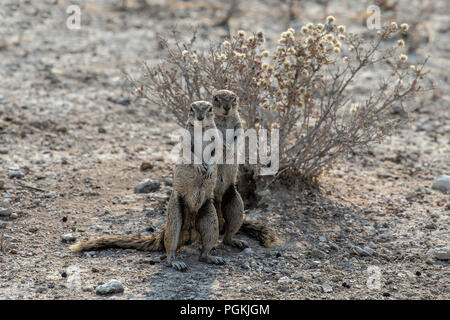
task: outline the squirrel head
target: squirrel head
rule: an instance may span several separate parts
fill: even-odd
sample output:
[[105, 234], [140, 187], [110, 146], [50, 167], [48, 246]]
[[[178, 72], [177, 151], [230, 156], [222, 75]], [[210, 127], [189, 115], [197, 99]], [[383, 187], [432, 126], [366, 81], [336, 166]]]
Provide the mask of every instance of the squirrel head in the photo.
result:
[[238, 106], [238, 97], [233, 91], [227, 90], [217, 90], [213, 95], [213, 100], [214, 112], [216, 116], [226, 117], [232, 114], [237, 110]]
[[202, 127], [207, 127], [214, 123], [214, 119], [213, 106], [210, 102], [204, 101], [196, 101], [190, 104], [189, 116], [189, 120], [188, 120], [191, 125], [194, 125], [195, 122], [200, 123]]

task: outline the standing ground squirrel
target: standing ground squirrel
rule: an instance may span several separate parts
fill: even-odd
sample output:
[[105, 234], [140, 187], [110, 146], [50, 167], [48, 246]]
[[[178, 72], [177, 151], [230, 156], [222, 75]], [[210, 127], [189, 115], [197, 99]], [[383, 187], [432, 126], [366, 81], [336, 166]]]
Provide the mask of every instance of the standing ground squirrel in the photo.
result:
[[[223, 142], [223, 163], [217, 165], [218, 168], [217, 181], [214, 193], [214, 202], [218, 216], [219, 222], [219, 230], [222, 231], [224, 226], [224, 244], [231, 245], [241, 248], [248, 246], [244, 241], [231, 238], [239, 231], [240, 232], [257, 239], [263, 247], [271, 247], [278, 240], [273, 230], [260, 222], [254, 221], [243, 217], [244, 207], [242, 199], [236, 187], [236, 181], [239, 167], [238, 162], [237, 155], [239, 136], [243, 134], [243, 130], [238, 108], [239, 108], [237, 95], [233, 92], [228, 90], [219, 90], [213, 94], [213, 101], [216, 127], [222, 134]], [[226, 155], [234, 150], [234, 161], [231, 165], [226, 163]], [[227, 141], [226, 136], [226, 130], [232, 130], [233, 134], [232, 141]]]
[[[213, 193], [217, 178], [217, 166], [212, 158], [212, 162], [204, 163], [179, 164], [175, 167], [173, 189], [168, 205], [166, 222], [158, 236], [103, 236], [95, 239], [78, 242], [69, 248], [74, 252], [110, 248], [130, 248], [148, 251], [161, 251], [165, 248], [167, 255], [167, 261], [168, 265], [178, 270], [187, 270], [186, 264], [174, 260], [177, 248], [183, 245], [200, 240], [202, 245], [199, 261], [215, 264], [224, 264], [226, 260], [208, 254], [219, 238], [218, 220], [216, 211], [213, 202]], [[202, 141], [201, 155], [196, 154], [193, 146], [194, 136], [194, 122], [198, 122], [204, 132], [211, 129], [217, 133], [211, 103], [204, 101], [198, 101], [191, 104], [188, 122], [186, 129], [191, 133], [191, 152], [193, 156], [202, 159], [205, 145]]]

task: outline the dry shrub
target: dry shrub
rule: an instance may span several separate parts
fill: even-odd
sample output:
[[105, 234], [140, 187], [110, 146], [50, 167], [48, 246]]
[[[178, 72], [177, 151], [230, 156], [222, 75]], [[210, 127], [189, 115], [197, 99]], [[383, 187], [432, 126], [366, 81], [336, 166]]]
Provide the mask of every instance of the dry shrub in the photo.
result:
[[[401, 106], [404, 101], [423, 91], [424, 63], [413, 66], [408, 63], [406, 55], [401, 54], [404, 43], [390, 39], [400, 31], [407, 32], [407, 25], [388, 24], [378, 31], [374, 31], [372, 39], [366, 40], [356, 34], [346, 31], [344, 26], [336, 26], [334, 17], [329, 16], [325, 24], [309, 24], [296, 31], [292, 29], [282, 33], [277, 45], [266, 43], [263, 31], [248, 36], [244, 31], [240, 31], [233, 38], [220, 43], [212, 43], [202, 51], [196, 44], [195, 34], [189, 41], [181, 41], [179, 33], [173, 32], [171, 39], [160, 38], [161, 45], [167, 53], [160, 64], [153, 66], [145, 65], [145, 77], [141, 80], [132, 80], [137, 92], [156, 104], [173, 113], [180, 125], [184, 125], [187, 117], [187, 106], [192, 100], [209, 99], [215, 89], [227, 89], [235, 91], [240, 99], [240, 111], [247, 128], [279, 129], [280, 169], [275, 178], [284, 174], [295, 175], [304, 180], [314, 179], [340, 156], [355, 149], [381, 140], [392, 131], [396, 123], [388, 114], [392, 106]], [[362, 80], [357, 77], [364, 71], [371, 71], [376, 79], [368, 86], [372, 89], [361, 93], [352, 88]]]

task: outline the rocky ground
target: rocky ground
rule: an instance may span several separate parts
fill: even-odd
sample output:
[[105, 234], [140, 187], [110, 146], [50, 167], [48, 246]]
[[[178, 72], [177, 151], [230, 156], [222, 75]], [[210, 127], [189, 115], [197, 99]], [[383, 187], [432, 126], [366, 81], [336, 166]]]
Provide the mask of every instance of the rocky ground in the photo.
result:
[[[411, 60], [430, 55], [429, 68], [438, 88], [408, 105], [409, 119], [393, 136], [362, 154], [345, 159], [321, 177], [319, 188], [272, 186], [270, 192], [261, 192], [257, 206], [246, 213], [273, 226], [282, 242], [269, 250], [249, 238], [250, 248], [241, 251], [219, 245], [214, 253], [227, 259], [227, 266], [211, 266], [197, 262], [197, 249], [191, 245], [180, 256], [189, 265], [189, 272], [181, 273], [163, 266], [159, 253], [147, 253], [130, 250], [111, 250], [72, 255], [67, 248], [73, 240], [104, 234], [156, 233], [164, 222], [165, 206], [171, 191], [172, 165], [169, 155], [173, 147], [170, 134], [177, 127], [170, 116], [147, 102], [131, 96], [121, 71], [138, 72], [140, 60], [157, 61], [162, 53], [154, 37], [175, 24], [181, 29], [197, 23], [201, 40], [218, 39], [228, 33], [223, 27], [208, 27], [228, 10], [225, 1], [148, 1], [152, 6], [139, 10], [136, 2], [128, 1], [127, 8], [121, 9], [111, 1], [18, 1], [7, 0], [0, 3], [0, 201], [0, 299], [373, 299], [450, 299], [449, 239], [450, 209], [448, 179], [439, 190], [431, 188], [439, 176], [450, 175], [449, 157], [450, 127], [448, 66], [450, 62], [449, 9], [447, 1], [433, 1], [426, 11], [417, 9], [403, 20], [422, 19]], [[243, 2], [230, 21], [231, 29], [262, 30], [274, 40], [284, 28], [285, 4], [267, 0]], [[348, 0], [331, 2], [327, 10], [312, 1], [304, 1], [296, 11], [295, 28], [308, 21], [318, 22], [330, 12], [354, 31], [362, 31], [361, 17], [367, 5]], [[81, 30], [71, 30], [66, 27], [66, 8], [71, 3], [80, 4], [82, 16]], [[155, 180], [151, 193], [135, 194], [134, 187], [145, 178]], [[402, 14], [401, 6], [413, 8], [416, 2], [400, 1], [398, 16]]]

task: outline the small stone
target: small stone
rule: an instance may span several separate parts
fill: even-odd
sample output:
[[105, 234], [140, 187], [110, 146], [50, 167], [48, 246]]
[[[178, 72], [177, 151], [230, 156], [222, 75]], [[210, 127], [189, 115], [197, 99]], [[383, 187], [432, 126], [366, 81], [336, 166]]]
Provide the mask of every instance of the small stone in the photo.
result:
[[448, 248], [442, 248], [430, 249], [427, 253], [428, 256], [435, 258], [439, 260], [450, 260], [450, 247]]
[[113, 279], [106, 283], [97, 287], [96, 290], [96, 294], [99, 295], [109, 295], [114, 294], [121, 293], [125, 290], [121, 282], [117, 280]]
[[327, 284], [323, 284], [325, 285], [322, 285], [322, 289], [324, 293], [331, 293], [333, 290], [331, 286], [332, 285]]
[[145, 171], [153, 169], [154, 165], [148, 162], [142, 162], [140, 167], [140, 171]]
[[440, 192], [446, 193], [450, 193], [450, 176], [448, 175], [441, 175], [443, 176], [439, 176], [434, 182], [432, 186], [432, 189], [442, 191]]
[[158, 190], [160, 186], [160, 182], [156, 180], [150, 179], [146, 179], [142, 181], [136, 186], [134, 190], [136, 194], [149, 193]]
[[331, 243], [330, 245], [330, 249], [331, 247], [332, 249], [337, 251], [338, 249], [339, 251], [339, 246], [335, 243]]
[[253, 250], [250, 248], [245, 248], [243, 251], [243, 253], [249, 255], [253, 253]]
[[372, 256], [374, 253], [375, 252], [372, 248], [368, 247], [364, 247], [363, 249], [365, 253], [366, 253], [370, 256]]
[[166, 185], [171, 186], [173, 185], [173, 179], [168, 177], [167, 178], [163, 178], [163, 181]]
[[290, 277], [284, 276], [280, 278], [280, 280], [279, 278], [277, 282], [280, 283], [284, 284], [287, 283], [291, 282], [292, 281], [288, 278]]
[[93, 183], [93, 179], [91, 177], [87, 176], [85, 176], [85, 178], [84, 176], [82, 180], [83, 182], [83, 183], [87, 184], [91, 184]]
[[0, 180], [0, 189], [3, 189], [4, 187], [4, 181], [2, 180]]
[[90, 285], [86, 285], [88, 286], [83, 286], [82, 289], [83, 292], [92, 292], [94, 291], [94, 287]]
[[18, 170], [16, 171], [9, 171], [8, 173], [8, 177], [11, 179], [15, 178], [19, 178], [19, 179], [24, 177], [24, 173], [22, 171]]
[[9, 216], [13, 219], [17, 219], [19, 217], [17, 213], [14, 212]]
[[65, 134], [66, 133], [68, 132], [68, 128], [67, 127], [63, 125], [64, 126], [60, 126], [55, 129], [56, 132]]
[[47, 290], [47, 288], [43, 287], [38, 287], [36, 290], [37, 293], [45, 293]]
[[8, 154], [9, 150], [6, 148], [0, 148], [0, 154]]
[[312, 250], [311, 250], [310, 254], [312, 257], [322, 259], [326, 258], [327, 254], [324, 252], [318, 249], [314, 249]]
[[367, 247], [363, 248], [362, 248], [358, 246], [353, 246], [352, 248], [352, 252], [357, 255], [362, 256], [369, 256], [373, 255], [374, 251], [373, 249]]
[[68, 233], [70, 234], [65, 234], [61, 235], [61, 241], [64, 242], [72, 242], [76, 241], [76, 235], [72, 233]]
[[11, 215], [12, 213], [12, 209], [10, 208], [1, 208], [0, 206], [0, 216], [6, 216], [6, 217]]

